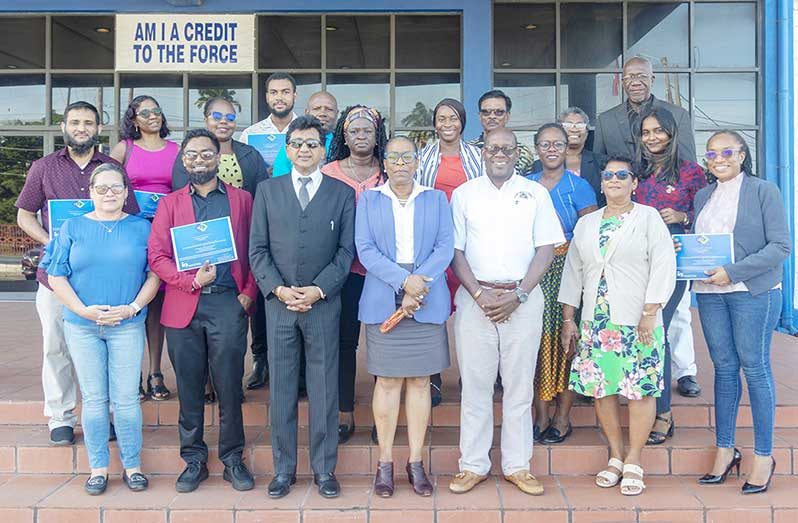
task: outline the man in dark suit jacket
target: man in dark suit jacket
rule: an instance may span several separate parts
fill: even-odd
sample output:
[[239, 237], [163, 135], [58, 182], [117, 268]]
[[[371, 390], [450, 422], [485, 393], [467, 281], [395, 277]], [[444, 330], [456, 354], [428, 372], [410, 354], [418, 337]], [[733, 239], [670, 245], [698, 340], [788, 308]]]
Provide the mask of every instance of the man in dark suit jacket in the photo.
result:
[[640, 142], [635, 130], [640, 127], [639, 116], [649, 106], [666, 109], [671, 112], [678, 125], [679, 143], [679, 155], [681, 159], [696, 162], [695, 142], [690, 115], [685, 109], [655, 98], [651, 93], [654, 76], [651, 62], [637, 55], [626, 62], [623, 69], [623, 89], [627, 96], [626, 101], [602, 113], [598, 116], [594, 137], [593, 151], [599, 154], [609, 156], [622, 156], [634, 159], [640, 159]]
[[287, 495], [295, 479], [297, 463], [297, 413], [299, 360], [303, 345], [306, 359], [306, 377], [310, 417], [310, 456], [314, 479], [322, 496], [337, 497], [341, 489], [334, 475], [337, 458], [338, 426], [338, 366], [340, 306], [340, 292], [354, 258], [354, 191], [344, 183], [321, 174], [318, 168], [325, 155], [323, 126], [314, 116], [304, 116], [296, 119], [289, 125], [286, 136], [287, 152], [294, 167], [290, 175], [266, 180], [259, 185], [254, 205], [250, 241], [250, 261], [255, 278], [266, 300], [267, 336], [269, 348], [271, 441], [273, 450], [275, 476], [269, 485], [268, 494], [275, 499]]

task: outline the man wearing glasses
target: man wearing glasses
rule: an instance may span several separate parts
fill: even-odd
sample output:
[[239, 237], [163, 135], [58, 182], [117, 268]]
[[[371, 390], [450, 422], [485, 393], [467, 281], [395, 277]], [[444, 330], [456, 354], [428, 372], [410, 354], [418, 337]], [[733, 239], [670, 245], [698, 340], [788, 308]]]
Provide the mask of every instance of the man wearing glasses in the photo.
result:
[[[496, 129], [505, 128], [509, 122], [512, 102], [510, 97], [500, 90], [491, 90], [484, 93], [478, 100], [480, 122], [483, 129], [482, 133], [477, 139], [467, 142], [482, 149], [484, 145], [486, 135]], [[532, 151], [526, 145], [518, 144], [518, 158], [516, 164], [516, 173], [523, 175], [531, 172], [535, 157]]]
[[287, 153], [293, 165], [291, 174], [267, 180], [259, 185], [254, 205], [249, 256], [256, 281], [265, 298], [269, 352], [271, 438], [275, 475], [268, 488], [269, 497], [277, 498], [285, 497], [296, 480], [297, 458], [297, 410], [300, 353], [304, 346], [309, 414], [310, 460], [315, 482], [322, 497], [338, 497], [340, 486], [334, 475], [337, 458], [338, 432], [338, 369], [340, 310], [340, 293], [354, 260], [354, 190], [342, 182], [321, 174], [319, 167], [325, 156], [324, 131], [321, 121], [311, 116], [300, 116], [289, 125], [286, 136]]
[[[181, 147], [181, 159], [189, 184], [163, 198], [156, 212], [148, 245], [148, 260], [151, 268], [167, 285], [161, 319], [166, 330], [167, 346], [179, 390], [179, 421], [180, 453], [187, 466], [176, 481], [177, 492], [192, 492], [208, 477], [208, 447], [204, 440], [205, 385], [209, 375], [218, 399], [220, 413], [219, 458], [224, 464], [223, 478], [240, 492], [254, 488], [253, 477], [244, 464], [242, 456], [245, 444], [241, 403], [243, 398], [242, 383], [247, 337], [247, 315], [252, 311], [257, 288], [248, 263], [249, 233], [252, 210], [252, 198], [249, 193], [226, 184], [218, 179], [220, 145], [218, 139], [205, 128], [187, 132]], [[175, 227], [229, 217], [237, 254], [235, 261], [210, 265], [207, 261], [198, 269], [178, 271], [170, 230]]]

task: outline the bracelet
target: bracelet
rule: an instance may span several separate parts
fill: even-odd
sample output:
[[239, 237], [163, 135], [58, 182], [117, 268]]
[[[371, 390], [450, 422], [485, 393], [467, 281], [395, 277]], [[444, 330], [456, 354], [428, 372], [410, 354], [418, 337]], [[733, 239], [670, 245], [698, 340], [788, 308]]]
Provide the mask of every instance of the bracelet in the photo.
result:
[[142, 308], [134, 301], [127, 305], [134, 310], [134, 312], [133, 316], [135, 316], [141, 312]]
[[482, 287], [480, 286], [476, 292], [472, 295], [473, 299], [476, 300], [482, 295], [483, 291]]
[[563, 322], [572, 322], [573, 324], [574, 320], [573, 318], [565, 318], [564, 317]]
[[685, 226], [686, 228], [690, 223], [689, 216], [685, 211], [684, 213], [684, 217], [682, 221], [681, 220], [681, 225]]
[[273, 291], [273, 293], [278, 300], [282, 302], [283, 301], [279, 294], [279, 290], [282, 286], [283, 285], [278, 285]]
[[649, 313], [644, 310], [642, 312], [642, 316], [647, 317], [653, 317], [657, 315], [657, 312]]

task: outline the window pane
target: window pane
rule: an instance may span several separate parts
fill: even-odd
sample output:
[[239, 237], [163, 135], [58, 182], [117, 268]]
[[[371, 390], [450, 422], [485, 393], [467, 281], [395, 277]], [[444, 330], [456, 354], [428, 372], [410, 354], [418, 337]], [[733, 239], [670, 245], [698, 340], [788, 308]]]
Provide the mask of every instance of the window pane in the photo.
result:
[[419, 150], [423, 148], [427, 143], [436, 139], [434, 130], [400, 130], [392, 133], [392, 136], [403, 136], [408, 138], [415, 142], [416, 145]]
[[689, 97], [690, 93], [689, 88], [689, 75], [685, 73], [681, 74], [662, 72], [656, 72], [652, 88], [652, 92], [656, 98], [660, 99], [681, 107], [688, 111], [690, 110]]
[[252, 76], [190, 76], [189, 81], [189, 128], [204, 127], [204, 117], [203, 110], [205, 102], [210, 99], [219, 96], [227, 97], [234, 104], [237, 114], [236, 124], [239, 129], [243, 129], [251, 124], [251, 106], [252, 92], [251, 88]]
[[695, 101], [694, 108], [696, 128], [733, 127], [757, 126], [756, 115], [756, 73], [736, 73], [734, 74], [695, 74]]
[[357, 104], [361, 104], [376, 108], [382, 114], [388, 128], [390, 116], [390, 83], [388, 74], [329, 74], [327, 78], [327, 90], [337, 98], [339, 109], [343, 112], [346, 107]]
[[689, 4], [657, 3], [639, 4], [629, 4], [628, 13], [628, 48], [627, 56], [641, 55], [650, 59], [656, 68], [661, 67], [689, 67], [688, 37], [689, 27]]
[[[16, 224], [16, 209], [13, 204], [23, 186], [27, 172], [32, 162], [43, 156], [43, 136], [4, 136], [0, 135], [0, 178], [4, 181], [0, 186], [0, 223]], [[10, 252], [0, 252], [0, 254], [10, 255]]]
[[591, 125], [595, 124], [597, 115], [621, 103], [622, 88], [620, 74], [562, 74], [561, 79], [561, 110], [567, 107], [576, 106], [584, 110], [589, 116]]
[[45, 75], [7, 75], [0, 77], [0, 125], [43, 125], [45, 121]]
[[120, 81], [120, 122], [132, 98], [141, 95], [147, 95], [156, 99], [164, 111], [164, 115], [170, 128], [178, 128], [183, 126], [182, 75], [122, 75]]
[[390, 64], [390, 22], [388, 16], [327, 16], [326, 21], [326, 28], [327, 67], [333, 69], [389, 68]]
[[45, 17], [32, 18], [14, 17], [0, 18], [0, 69], [22, 69], [45, 68], [45, 48], [46, 44], [45, 31]]
[[[758, 169], [758, 146], [757, 139], [758, 133], [754, 130], [739, 130], [736, 132], [740, 133], [745, 140], [750, 150], [755, 173], [761, 174]], [[704, 159], [704, 155], [707, 143], [714, 131], [697, 131], [695, 135], [697, 156], [699, 164], [706, 169], [706, 165]]]
[[67, 105], [76, 101], [86, 101], [96, 106], [101, 113], [101, 121], [103, 125], [111, 125], [114, 104], [113, 89], [113, 75], [52, 75], [52, 107], [53, 111], [52, 124], [59, 124], [62, 120], [63, 112]]
[[[303, 114], [309, 98], [312, 94], [321, 90], [321, 74], [291, 74], [295, 80], [297, 85], [297, 97], [294, 108], [294, 112], [299, 115]], [[265, 81], [271, 74], [261, 74], [258, 79], [259, 85], [260, 98], [258, 101], [258, 110], [259, 120], [266, 118], [268, 115], [268, 109], [265, 98]]]
[[432, 127], [432, 111], [439, 101], [445, 97], [461, 100], [460, 87], [460, 75], [456, 74], [396, 74], [396, 107], [395, 107], [397, 127]]
[[396, 66], [400, 68], [446, 68], [459, 69], [461, 64], [460, 53], [461, 44], [459, 16], [396, 16]]
[[622, 4], [561, 4], [561, 22], [562, 66], [568, 68], [613, 68], [622, 66]]
[[553, 4], [534, 5], [516, 4], [497, 4], [494, 9], [494, 68], [555, 68], [555, 37], [555, 8]]
[[321, 68], [321, 16], [259, 16], [258, 23], [259, 68], [275, 69]]
[[705, 4], [695, 4], [695, 15], [693, 59], [696, 67], [756, 67], [756, 3], [719, 3]]
[[548, 122], [554, 121], [556, 112], [555, 107], [555, 74], [507, 74], [495, 74], [495, 86], [503, 91], [511, 98], [512, 104], [511, 119], [509, 123], [510, 127], [536, 127]]
[[91, 16], [81, 15], [79, 16], [57, 16], [52, 18], [52, 60], [53, 68], [60, 69], [114, 69], [114, 16]]

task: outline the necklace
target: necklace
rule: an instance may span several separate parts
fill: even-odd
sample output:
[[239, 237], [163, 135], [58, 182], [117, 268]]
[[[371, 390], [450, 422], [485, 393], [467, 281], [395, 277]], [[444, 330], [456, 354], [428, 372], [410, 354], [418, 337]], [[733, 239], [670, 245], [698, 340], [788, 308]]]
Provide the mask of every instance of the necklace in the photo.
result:
[[358, 174], [356, 167], [352, 165], [351, 158], [351, 154], [347, 159], [347, 165], [352, 173], [355, 180], [362, 184], [371, 176], [370, 172], [371, 172], [373, 162], [373, 158], [371, 159], [369, 165], [365, 167], [369, 167], [369, 172], [363, 177]]
[[112, 226], [110, 226], [106, 225], [106, 221], [100, 220], [100, 218], [95, 214], [96, 220], [106, 231], [106, 232], [110, 234], [118, 225], [124, 217], [124, 214], [114, 221]]

